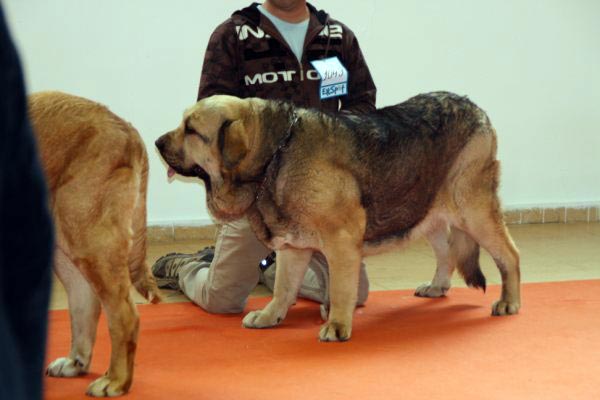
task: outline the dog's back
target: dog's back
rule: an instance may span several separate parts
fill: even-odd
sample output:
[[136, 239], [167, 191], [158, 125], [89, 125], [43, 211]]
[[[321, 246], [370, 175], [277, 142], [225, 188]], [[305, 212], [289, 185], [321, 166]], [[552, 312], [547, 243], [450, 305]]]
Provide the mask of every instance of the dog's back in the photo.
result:
[[360, 185], [363, 205], [367, 211], [368, 218], [365, 236], [365, 241], [374, 243], [406, 235], [425, 218], [458, 156], [474, 135], [486, 135], [493, 141], [494, 132], [485, 113], [467, 98], [444, 92], [436, 92], [416, 96], [400, 104], [383, 108], [365, 116], [341, 117], [341, 121], [348, 129], [342, 129], [341, 134], [349, 135], [353, 144], [352, 152], [358, 157], [358, 163], [354, 163], [353, 173]]
[[[102, 105], [83, 98], [58, 92], [39, 92], [31, 95], [29, 99], [29, 112], [38, 140], [40, 152], [52, 192], [59, 186], [63, 176], [72, 172], [74, 168], [81, 167], [80, 163], [89, 164], [92, 160], [95, 164], [94, 175], [103, 180], [113, 168], [116, 161], [122, 166], [127, 166], [140, 170], [145, 157], [143, 143], [134, 128], [115, 115]], [[79, 169], [79, 173], [85, 174], [89, 171]]]

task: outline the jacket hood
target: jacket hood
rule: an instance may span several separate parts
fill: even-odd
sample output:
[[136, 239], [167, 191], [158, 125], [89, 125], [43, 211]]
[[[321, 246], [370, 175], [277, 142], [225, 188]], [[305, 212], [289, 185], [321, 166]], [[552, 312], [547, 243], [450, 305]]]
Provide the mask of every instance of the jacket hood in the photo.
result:
[[[258, 26], [260, 22], [261, 13], [257, 8], [260, 3], [254, 2], [249, 6], [240, 10], [235, 11], [232, 15], [232, 17], [238, 16], [243, 18], [254, 25]], [[318, 10], [313, 6], [309, 3], [306, 3], [310, 13], [316, 16], [317, 20], [323, 25], [327, 24], [329, 16], [324, 10]]]

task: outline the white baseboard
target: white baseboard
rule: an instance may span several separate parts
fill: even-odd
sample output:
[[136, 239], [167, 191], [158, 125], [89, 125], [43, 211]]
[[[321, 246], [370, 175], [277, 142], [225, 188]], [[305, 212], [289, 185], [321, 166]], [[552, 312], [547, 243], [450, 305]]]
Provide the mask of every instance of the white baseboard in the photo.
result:
[[[599, 202], [573, 203], [558, 205], [554, 204], [518, 206], [514, 205], [504, 207], [504, 219], [507, 225], [521, 224], [562, 223], [584, 222], [589, 223], [600, 222], [600, 200]], [[148, 225], [148, 241], [153, 242], [166, 242], [184, 240], [214, 240], [218, 228], [211, 219], [197, 219], [195, 220], [151, 221]]]

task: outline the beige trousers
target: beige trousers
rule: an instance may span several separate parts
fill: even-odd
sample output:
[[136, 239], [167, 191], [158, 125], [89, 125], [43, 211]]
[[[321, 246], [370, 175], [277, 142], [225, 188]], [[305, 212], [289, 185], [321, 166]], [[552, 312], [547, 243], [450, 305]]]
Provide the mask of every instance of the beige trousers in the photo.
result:
[[[260, 281], [272, 290], [276, 269], [274, 263], [263, 273], [258, 264], [272, 252], [260, 242], [253, 233], [247, 220], [243, 218], [223, 225], [219, 231], [215, 247], [214, 259], [210, 265], [205, 262], [191, 262], [181, 268], [179, 275], [179, 285], [185, 295], [202, 308], [211, 313], [238, 313], [243, 311], [249, 294]], [[314, 253], [298, 295], [325, 304], [329, 304], [329, 276], [325, 258], [319, 253]], [[362, 305], [367, 299], [369, 286], [364, 263], [361, 262], [358, 299], [357, 304]]]

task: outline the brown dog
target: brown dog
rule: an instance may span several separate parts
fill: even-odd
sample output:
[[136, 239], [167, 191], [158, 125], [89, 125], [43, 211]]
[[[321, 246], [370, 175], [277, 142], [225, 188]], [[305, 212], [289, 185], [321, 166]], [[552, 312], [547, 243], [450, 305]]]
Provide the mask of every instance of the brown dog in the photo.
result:
[[111, 361], [107, 373], [88, 386], [87, 394], [94, 396], [116, 396], [127, 392], [132, 382], [139, 321], [137, 311], [129, 290], [132, 285], [151, 302], [159, 301], [157, 288], [146, 262], [146, 197], [148, 166], [147, 155], [141, 138], [134, 128], [101, 105], [82, 98], [56, 92], [44, 92], [30, 96], [30, 116], [37, 136], [39, 150], [50, 190], [50, 205], [56, 228], [56, 249], [54, 269], [67, 291], [71, 319], [72, 345], [70, 354], [51, 363], [47, 370], [47, 375], [68, 377], [85, 374], [89, 369], [101, 304], [107, 315], [112, 346]]
[[479, 267], [479, 245], [493, 256], [501, 273], [503, 285], [501, 298], [491, 307], [493, 315], [515, 314], [520, 308], [519, 255], [504, 224], [497, 193], [499, 166], [496, 156], [496, 134], [486, 114], [466, 98], [442, 91], [414, 97], [403, 103], [361, 116], [329, 115], [312, 110], [296, 109], [288, 103], [226, 96], [215, 96], [202, 100], [184, 113], [183, 121], [177, 129], [162, 136], [156, 144], [169, 166], [169, 173], [200, 177], [206, 184], [208, 209], [217, 220], [231, 220], [246, 214], [258, 238], [277, 251], [277, 272], [273, 299], [263, 310], [251, 312], [243, 320], [244, 327], [263, 328], [280, 324], [294, 300], [312, 254], [316, 250], [325, 254], [329, 265], [331, 281], [330, 290], [331, 307], [328, 320], [320, 330], [320, 339], [326, 341], [347, 340], [351, 334], [352, 314], [356, 303], [359, 266], [362, 256], [390, 249], [411, 238], [425, 235], [433, 246], [437, 259], [437, 270], [432, 282], [417, 289], [416, 296], [440, 297], [449, 289], [451, 274], [456, 267], [470, 286], [485, 288], [485, 279]]

